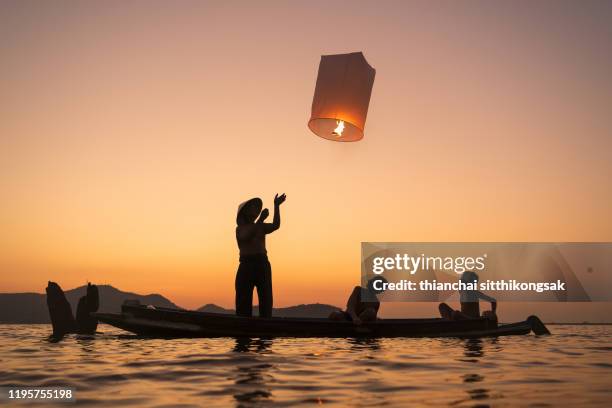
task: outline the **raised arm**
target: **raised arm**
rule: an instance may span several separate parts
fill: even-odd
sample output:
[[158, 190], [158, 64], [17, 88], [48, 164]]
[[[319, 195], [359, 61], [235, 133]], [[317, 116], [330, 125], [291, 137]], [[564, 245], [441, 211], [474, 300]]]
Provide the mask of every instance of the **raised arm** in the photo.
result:
[[280, 228], [281, 219], [280, 216], [280, 205], [287, 199], [285, 194], [280, 195], [276, 194], [274, 200], [274, 208], [273, 223], [264, 223], [265, 229], [265, 233], [268, 234], [275, 231]]
[[496, 299], [483, 293], [479, 291], [477, 293], [478, 298], [482, 299], [491, 303], [492, 311], [494, 312], [496, 311], [497, 303]]
[[269, 211], [266, 207], [260, 214], [259, 218], [257, 219], [256, 224], [260, 224], [264, 223], [265, 219], [269, 216]]

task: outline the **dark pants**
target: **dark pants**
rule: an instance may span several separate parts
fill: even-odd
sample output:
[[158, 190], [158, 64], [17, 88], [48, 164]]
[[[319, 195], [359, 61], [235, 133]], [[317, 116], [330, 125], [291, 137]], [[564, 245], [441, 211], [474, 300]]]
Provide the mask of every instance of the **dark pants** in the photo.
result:
[[241, 256], [235, 282], [236, 300], [236, 314], [240, 316], [252, 316], [253, 290], [256, 286], [259, 300], [259, 317], [271, 317], [272, 313], [273, 298], [272, 291], [271, 266], [265, 253], [256, 255]]

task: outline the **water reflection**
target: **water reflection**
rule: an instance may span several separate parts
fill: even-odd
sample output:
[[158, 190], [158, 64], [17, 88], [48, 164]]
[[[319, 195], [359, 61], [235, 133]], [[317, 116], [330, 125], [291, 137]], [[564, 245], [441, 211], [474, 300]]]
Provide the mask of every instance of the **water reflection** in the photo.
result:
[[82, 351], [86, 353], [91, 353], [95, 351], [95, 337], [91, 336], [80, 336], [76, 335], [76, 341], [79, 345]]
[[461, 361], [474, 363], [478, 363], [480, 358], [484, 356], [483, 345], [483, 341], [480, 339], [469, 339], [465, 340], [464, 347], [464, 353], [465, 359], [461, 359]]
[[235, 344], [233, 350], [235, 352], [245, 353], [246, 352], [254, 352], [261, 353], [265, 352], [269, 350], [273, 342], [273, 338], [258, 338], [240, 337], [235, 339]]
[[[479, 363], [481, 358], [485, 356], [483, 339], [469, 339], [464, 341], [464, 358], [458, 360], [469, 363]], [[479, 387], [477, 388], [468, 388], [466, 391], [468, 398], [455, 403], [460, 403], [470, 401], [478, 401], [479, 405], [477, 406], [489, 406], [487, 405], [482, 405], [482, 401], [485, 400], [490, 399], [490, 390]], [[463, 383], [469, 385], [475, 385], [484, 381], [485, 377], [478, 373], [470, 373], [462, 375]]]
[[272, 344], [272, 339], [260, 338], [255, 339], [249, 338], [236, 338], [233, 352], [238, 353], [242, 353], [244, 358], [237, 363], [237, 368], [233, 374], [233, 378], [235, 386], [235, 391], [233, 395], [238, 407], [258, 405], [263, 402], [271, 401], [273, 397], [269, 384], [274, 383], [274, 378], [270, 372], [275, 366], [262, 360], [262, 356], [268, 352]]
[[64, 337], [64, 335], [55, 335], [51, 334], [45, 339], [50, 343], [58, 343], [62, 341]]
[[354, 351], [368, 350], [375, 351], [379, 350], [381, 346], [380, 345], [380, 338], [369, 338], [349, 338], [350, 349]]

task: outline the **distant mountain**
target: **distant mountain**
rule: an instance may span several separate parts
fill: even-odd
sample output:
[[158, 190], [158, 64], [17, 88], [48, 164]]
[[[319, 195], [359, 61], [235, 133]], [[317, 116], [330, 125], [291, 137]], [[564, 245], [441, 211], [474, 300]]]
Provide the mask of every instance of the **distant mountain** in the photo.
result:
[[0, 294], [0, 323], [50, 323], [49, 315], [46, 303], [46, 295], [35, 293], [17, 293], [13, 294]]
[[212, 313], [229, 314], [233, 314], [236, 312], [232, 309], [226, 309], [222, 307], [218, 306], [214, 304], [207, 304], [197, 309], [197, 311], [202, 312]]
[[[331, 312], [341, 310], [334, 306], [316, 303], [317, 304], [304, 304], [282, 308], [274, 308], [272, 314], [276, 317], [301, 317], [324, 318], [328, 317]], [[228, 309], [212, 304], [208, 304], [196, 310], [202, 312], [214, 313], [233, 314], [236, 312], [232, 309]], [[258, 316], [258, 308], [256, 305], [253, 309], [253, 315]]]
[[[0, 323], [50, 323], [49, 315], [46, 302], [46, 294], [34, 293], [0, 293]], [[132, 299], [139, 300], [141, 304], [148, 304], [160, 307], [183, 309], [159, 294], [142, 295], [130, 292], [124, 292], [109, 285], [98, 285], [100, 300], [99, 312], [116, 313], [121, 312], [121, 306], [125, 300]], [[318, 304], [305, 304], [282, 308], [273, 308], [273, 316], [284, 317], [327, 317], [330, 313], [339, 309], [332, 305]], [[64, 292], [72, 308], [73, 314], [77, 313], [76, 308], [79, 298], [86, 294], [86, 286], [81, 286]], [[225, 308], [212, 304], [208, 304], [198, 309], [200, 311], [214, 313], [235, 314], [234, 310]], [[253, 315], [258, 316], [258, 308], [256, 305], [253, 310]]]
[[[49, 315], [46, 302], [46, 294], [30, 293], [22, 293], [6, 294], [0, 293], [0, 323], [50, 323]], [[120, 312], [122, 303], [128, 299], [137, 299], [143, 304], [150, 304], [154, 306], [181, 309], [162, 295], [157, 294], [141, 295], [129, 292], [123, 292], [109, 285], [98, 285], [100, 300], [100, 306], [99, 311], [104, 312], [115, 313]], [[66, 296], [72, 308], [73, 314], [76, 314], [76, 308], [79, 298], [86, 294], [86, 286], [82, 286], [71, 290], [65, 291]]]

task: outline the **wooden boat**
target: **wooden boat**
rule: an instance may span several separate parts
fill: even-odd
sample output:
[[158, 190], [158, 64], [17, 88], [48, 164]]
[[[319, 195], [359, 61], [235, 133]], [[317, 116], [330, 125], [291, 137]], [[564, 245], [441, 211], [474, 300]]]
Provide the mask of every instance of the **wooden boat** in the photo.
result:
[[207, 313], [128, 304], [122, 306], [122, 314], [96, 313], [92, 314], [100, 321], [138, 335], [156, 337], [463, 337], [461, 338], [529, 334], [533, 329], [536, 334], [543, 334], [541, 327], [548, 331], [535, 315], [525, 321], [511, 324], [498, 325], [494, 322], [485, 318], [455, 321], [438, 318], [412, 319], [382, 319], [372, 323], [366, 323], [357, 326], [350, 322], [341, 322], [318, 318], [292, 318], [274, 317], [265, 319], [255, 317], [251, 318], [225, 314]]

